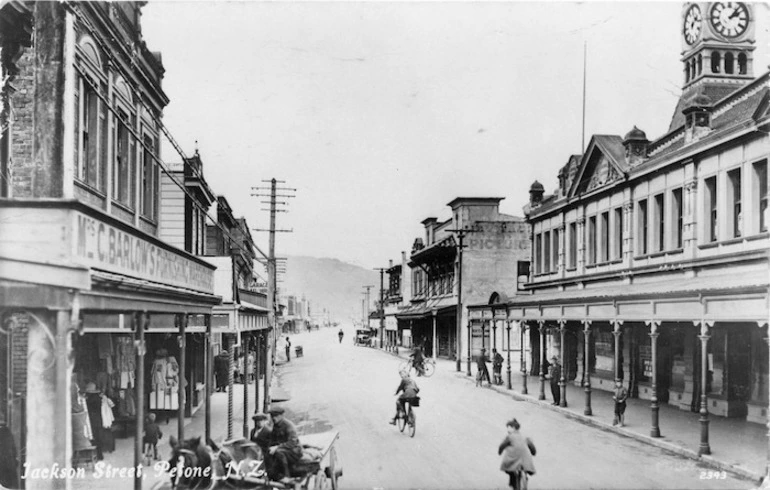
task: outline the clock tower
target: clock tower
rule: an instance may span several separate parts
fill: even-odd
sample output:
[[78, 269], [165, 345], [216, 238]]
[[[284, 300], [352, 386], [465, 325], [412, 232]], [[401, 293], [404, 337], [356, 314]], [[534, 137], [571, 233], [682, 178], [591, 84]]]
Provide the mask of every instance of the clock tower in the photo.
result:
[[700, 103], [706, 100], [715, 103], [744, 84], [753, 79], [753, 52], [755, 48], [755, 25], [754, 8], [751, 3], [735, 2], [689, 2], [684, 4], [682, 11], [681, 36], [683, 76], [683, 91], [669, 130], [675, 129], [684, 123], [682, 112], [698, 95]]

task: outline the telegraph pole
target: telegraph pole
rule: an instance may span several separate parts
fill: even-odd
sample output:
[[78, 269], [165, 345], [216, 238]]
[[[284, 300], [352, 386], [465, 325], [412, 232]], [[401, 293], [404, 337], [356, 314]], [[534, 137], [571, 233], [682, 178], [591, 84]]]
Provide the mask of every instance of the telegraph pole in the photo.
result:
[[[481, 231], [479, 230], [464, 228], [448, 230], [447, 231], [456, 233], [459, 242], [456, 244], [458, 256], [458, 261], [457, 280], [458, 286], [456, 320], [456, 368], [457, 372], [461, 372], [461, 361], [462, 351], [461, 347], [462, 325], [462, 266], [463, 250], [466, 246], [463, 244], [464, 238], [467, 233], [473, 233]], [[471, 335], [470, 326], [468, 326], [467, 367], [467, 375], [471, 377]]]
[[[269, 235], [269, 245], [267, 261], [267, 272], [268, 276], [267, 293], [268, 327], [268, 332], [272, 332], [272, 335], [268, 334], [269, 344], [272, 351], [272, 359], [269, 363], [266, 356], [266, 368], [264, 384], [263, 411], [268, 412], [270, 403], [269, 388], [272, 375], [273, 364], [275, 360], [275, 349], [277, 341], [276, 312], [276, 293], [277, 287], [275, 245], [275, 232], [289, 232], [293, 230], [276, 230], [275, 224], [276, 218], [276, 213], [287, 211], [276, 209], [276, 205], [287, 205], [286, 201], [276, 201], [277, 197], [294, 198], [294, 194], [278, 194], [278, 190], [296, 192], [297, 189], [278, 187], [277, 183], [285, 183], [274, 178], [269, 180], [261, 181], [270, 183], [269, 194], [270, 201], [260, 201], [264, 204], [269, 204], [271, 208], [262, 210], [270, 212], [269, 230], [258, 229], [254, 231], [267, 231]], [[269, 197], [260, 191], [265, 192], [267, 187], [256, 187], [252, 188], [258, 192], [251, 196]]]
[[364, 322], [368, 330], [369, 327], [369, 315], [370, 297], [369, 295], [370, 289], [374, 287], [373, 285], [369, 285], [365, 286], [361, 286], [366, 290], [363, 294], [365, 295]]
[[384, 303], [383, 305], [384, 297], [384, 282], [384, 274], [385, 268], [376, 268], [373, 270], [378, 270], [380, 273], [380, 300], [379, 305], [380, 327], [380, 348], [383, 349], [384, 325]]

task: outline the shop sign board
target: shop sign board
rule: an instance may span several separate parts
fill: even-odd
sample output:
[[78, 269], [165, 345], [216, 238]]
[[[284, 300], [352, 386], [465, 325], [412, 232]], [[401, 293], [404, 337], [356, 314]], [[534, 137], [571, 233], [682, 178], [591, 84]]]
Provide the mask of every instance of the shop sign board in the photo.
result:
[[390, 330], [394, 331], [398, 330], [397, 323], [397, 319], [394, 315], [390, 315], [385, 317], [385, 326], [386, 330]]
[[147, 240], [82, 213], [75, 213], [73, 249], [73, 258], [83, 265], [151, 281], [195, 290], [211, 294], [214, 294], [214, 269], [188, 258], [172, 249], [163, 248]]

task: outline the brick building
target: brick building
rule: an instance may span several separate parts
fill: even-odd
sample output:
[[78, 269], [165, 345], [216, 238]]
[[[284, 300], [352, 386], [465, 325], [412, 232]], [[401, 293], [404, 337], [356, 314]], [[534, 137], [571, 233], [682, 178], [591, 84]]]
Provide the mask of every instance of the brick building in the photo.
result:
[[[159, 238], [159, 203], [161, 114], [169, 100], [160, 86], [164, 71], [159, 54], [150, 51], [141, 38], [141, 2], [107, 3], [6, 2], [0, 9], [0, 44], [2, 48], [2, 136], [0, 156], [0, 353], [4, 367], [0, 381], [0, 422], [11, 431], [16, 452], [16, 475], [3, 475], [4, 485], [13, 487], [25, 462], [32, 469], [68, 468], [101, 452], [108, 462], [115, 435], [91, 420], [94, 412], [109, 399], [116, 405], [113, 414], [124, 423], [120, 436], [134, 437], [136, 463], [140, 461], [142, 428], [151, 393], [156, 392], [164, 408], [177, 416], [179, 435], [183, 435], [185, 402], [195, 396], [185, 378], [193, 375], [185, 358], [187, 341], [198, 335], [204, 343], [212, 309], [222, 299], [214, 293], [214, 266]], [[54, 488], [70, 486], [67, 479], [27, 480], [26, 488]], [[97, 408], [89, 403], [94, 394]]]
[[[467, 305], [495, 301], [509, 284], [515, 284], [521, 267], [526, 268], [530, 255], [526, 223], [524, 219], [500, 213], [499, 205], [501, 198], [459, 197], [449, 202], [453, 217], [443, 221], [431, 217], [424, 220], [425, 236], [415, 240], [409, 259], [403, 254], [402, 265], [388, 268], [389, 286], [386, 296], [385, 322], [386, 330], [393, 331], [393, 321], [388, 318], [396, 315], [399, 342], [403, 344], [405, 335], [411, 342], [422, 346], [427, 355], [455, 359], [459, 366], [463, 359], [469, 364], [484, 348], [489, 350], [492, 345], [502, 349], [502, 335], [468, 324]], [[458, 319], [458, 303], [460, 303], [460, 316]]]

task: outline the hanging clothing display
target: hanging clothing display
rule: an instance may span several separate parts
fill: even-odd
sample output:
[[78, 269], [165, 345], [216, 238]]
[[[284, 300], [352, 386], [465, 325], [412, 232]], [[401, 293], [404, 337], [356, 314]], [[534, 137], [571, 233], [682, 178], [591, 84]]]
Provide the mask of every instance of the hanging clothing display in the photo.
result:
[[150, 409], [169, 410], [177, 410], [179, 405], [178, 400], [178, 390], [185, 385], [182, 379], [180, 383], [180, 367], [174, 356], [169, 356], [167, 349], [159, 349], [156, 353], [156, 357], [152, 364], [151, 373], [152, 391], [150, 394]]
[[122, 389], [131, 387], [135, 387], [135, 372], [136, 368], [135, 364], [136, 348], [130, 336], [120, 336], [116, 338], [117, 349], [116, 347], [116, 356], [115, 369], [118, 374], [118, 387]]

